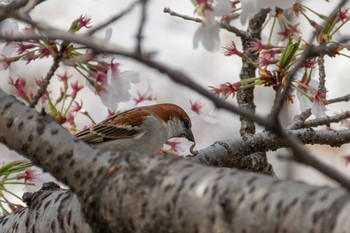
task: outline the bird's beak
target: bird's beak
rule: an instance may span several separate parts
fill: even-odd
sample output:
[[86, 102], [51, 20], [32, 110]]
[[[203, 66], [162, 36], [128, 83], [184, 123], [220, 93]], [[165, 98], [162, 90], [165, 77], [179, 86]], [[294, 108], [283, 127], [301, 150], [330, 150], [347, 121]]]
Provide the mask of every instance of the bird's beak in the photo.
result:
[[186, 130], [186, 131], [184, 135], [185, 138], [192, 142], [195, 142], [195, 140], [192, 132], [191, 129], [190, 129]]

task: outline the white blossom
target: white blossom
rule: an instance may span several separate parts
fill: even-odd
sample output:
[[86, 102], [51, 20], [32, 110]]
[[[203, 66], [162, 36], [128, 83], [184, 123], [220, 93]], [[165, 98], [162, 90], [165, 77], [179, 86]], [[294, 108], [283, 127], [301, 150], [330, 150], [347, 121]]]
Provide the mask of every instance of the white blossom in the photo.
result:
[[[306, 91], [307, 96], [299, 91], [298, 90], [297, 95], [299, 102], [300, 111], [303, 112], [306, 110], [311, 108], [311, 111], [313, 115], [317, 118], [324, 117], [328, 115], [325, 113], [327, 109], [323, 101], [323, 96], [325, 99], [325, 94], [324, 92], [324, 97], [322, 91], [318, 90], [319, 81], [315, 79], [311, 79], [308, 85], [311, 88], [307, 90]], [[310, 96], [314, 99], [313, 100], [309, 100], [311, 99], [307, 97]]]
[[214, 17], [219, 17], [230, 14], [231, 9], [231, 2], [228, 0], [216, 0], [213, 5], [213, 9], [203, 9], [202, 18], [202, 23], [195, 33], [193, 37], [193, 47], [194, 49], [198, 48], [198, 45], [200, 42], [207, 51], [213, 51], [219, 49], [220, 41], [219, 30], [220, 32], [220, 27], [216, 21]]
[[107, 107], [113, 109], [117, 109], [118, 103], [122, 102], [126, 102], [131, 100], [131, 95], [129, 91], [131, 87], [131, 83], [135, 83], [139, 82], [138, 73], [133, 71], [124, 71], [120, 72], [119, 70], [114, 70], [110, 68], [107, 73], [107, 82], [104, 86], [104, 89], [99, 92], [98, 94], [101, 98], [103, 104]]
[[244, 25], [248, 19], [252, 18], [255, 15], [262, 9], [264, 9], [268, 8], [273, 9], [276, 7], [278, 7], [282, 9], [287, 9], [293, 6], [293, 4], [297, 1], [295, 0], [241, 0], [241, 6], [242, 10], [240, 18], [242, 25]]

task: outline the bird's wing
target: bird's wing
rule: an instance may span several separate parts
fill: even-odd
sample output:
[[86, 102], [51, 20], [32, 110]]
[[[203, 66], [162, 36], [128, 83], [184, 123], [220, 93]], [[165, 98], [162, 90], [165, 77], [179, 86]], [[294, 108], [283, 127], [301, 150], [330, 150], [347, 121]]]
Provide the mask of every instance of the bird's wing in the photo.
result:
[[146, 110], [140, 108], [136, 108], [125, 112], [114, 115], [99, 123], [91, 127], [80, 132], [75, 135], [77, 137], [81, 140], [88, 143], [92, 143], [107, 142], [105, 141], [120, 139], [134, 137], [141, 137], [143, 133], [141, 130], [139, 125], [141, 125], [144, 117], [149, 116], [150, 113]]

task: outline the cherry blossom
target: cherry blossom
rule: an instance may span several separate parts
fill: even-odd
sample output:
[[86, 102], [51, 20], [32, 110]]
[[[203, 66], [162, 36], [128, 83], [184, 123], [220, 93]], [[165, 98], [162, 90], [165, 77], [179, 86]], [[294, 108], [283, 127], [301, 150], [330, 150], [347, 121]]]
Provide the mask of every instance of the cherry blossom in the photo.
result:
[[222, 84], [221, 84], [217, 87], [210, 86], [208, 87], [212, 89], [210, 91], [216, 95], [219, 95], [217, 96], [227, 99], [231, 94], [233, 98], [235, 94], [239, 89], [242, 85], [242, 83], [241, 82], [229, 83], [231, 82], [227, 82]]
[[299, 87], [305, 93], [301, 93], [300, 91], [297, 92], [297, 96], [299, 100], [299, 103], [300, 111], [304, 111], [311, 108], [311, 111], [313, 115], [317, 118], [323, 117], [327, 116], [326, 111], [327, 110], [325, 104], [324, 105], [326, 98], [326, 91], [318, 89], [319, 81], [315, 79], [311, 78], [310, 80], [307, 80], [307, 83], [303, 82], [303, 85]]
[[[0, 25], [0, 30], [1, 34], [9, 35], [18, 34], [19, 32], [19, 27], [17, 22], [13, 20], [7, 19], [3, 21], [2, 21]], [[15, 59], [10, 57], [16, 52], [17, 48], [17, 44], [14, 42], [9, 42], [11, 43], [7, 43], [1, 51], [0, 54], [2, 58], [1, 60], [6, 59], [13, 60]], [[17, 76], [17, 67], [14, 62], [10, 62], [12, 63], [9, 63], [7, 68], [9, 68], [9, 76], [13, 77]]]
[[293, 4], [297, 1], [295, 0], [241, 0], [241, 4], [242, 10], [240, 20], [243, 26], [245, 24], [247, 20], [251, 18], [255, 15], [262, 9], [266, 8], [270, 8], [272, 9], [276, 7], [282, 8], [283, 9], [287, 9], [293, 6]]
[[24, 179], [24, 182], [27, 183], [29, 181], [33, 181], [37, 175], [36, 171], [32, 169], [28, 169], [23, 172], [18, 174], [17, 174], [16, 178], [17, 180]]
[[197, 12], [201, 15], [202, 19], [202, 23], [195, 33], [193, 37], [193, 48], [197, 49], [200, 42], [207, 51], [213, 51], [219, 49], [220, 41], [219, 30], [220, 32], [220, 27], [216, 21], [214, 17], [219, 17], [230, 14], [231, 8], [231, 2], [228, 0], [215, 0], [211, 7], [211, 1], [197, 1], [198, 8]]
[[126, 102], [131, 100], [131, 95], [129, 91], [131, 87], [131, 83], [135, 83], [139, 82], [139, 78], [137, 73], [133, 71], [119, 71], [119, 67], [115, 67], [111, 66], [107, 72], [107, 78], [106, 83], [103, 84], [103, 89], [97, 93], [101, 98], [103, 104], [107, 107], [113, 109], [117, 108], [118, 103], [122, 102]]
[[198, 116], [198, 115], [204, 120], [210, 124], [214, 124], [218, 122], [218, 121], [215, 117], [216, 113], [208, 108], [205, 103], [199, 100], [193, 101], [195, 102], [190, 101], [191, 109], [194, 114], [190, 114], [192, 118], [193, 117], [196, 115]]
[[156, 99], [158, 99], [154, 96], [154, 92], [151, 86], [151, 82], [152, 81], [148, 80], [147, 89], [144, 91], [137, 90], [137, 97], [133, 97], [132, 99], [135, 104], [133, 107], [138, 106], [136, 107], [151, 105], [156, 104]]

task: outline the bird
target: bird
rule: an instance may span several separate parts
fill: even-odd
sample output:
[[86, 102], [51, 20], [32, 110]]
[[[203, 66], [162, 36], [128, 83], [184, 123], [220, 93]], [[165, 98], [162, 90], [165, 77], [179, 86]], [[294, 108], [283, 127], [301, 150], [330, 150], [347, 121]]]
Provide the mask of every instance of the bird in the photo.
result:
[[100, 122], [86, 129], [81, 131], [74, 136], [87, 143], [93, 147], [103, 152], [110, 151], [130, 151], [148, 154], [156, 154], [166, 141], [175, 137], [183, 137], [194, 143], [191, 147], [191, 152], [196, 142], [195, 141], [191, 127], [192, 126], [190, 118], [186, 112], [182, 108], [177, 105], [169, 103], [164, 103], [147, 106], [137, 107], [124, 112], [115, 114]]

